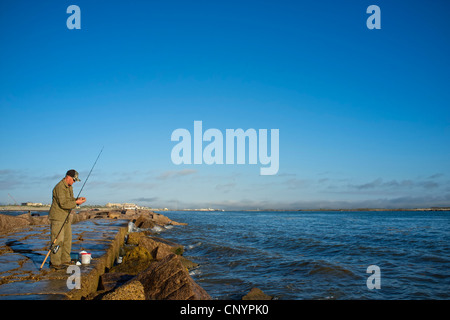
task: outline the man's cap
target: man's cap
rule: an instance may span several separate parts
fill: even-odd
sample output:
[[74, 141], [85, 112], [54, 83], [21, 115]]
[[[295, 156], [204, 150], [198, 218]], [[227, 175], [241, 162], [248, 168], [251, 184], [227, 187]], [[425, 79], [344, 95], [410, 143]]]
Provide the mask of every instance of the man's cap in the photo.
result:
[[72, 170], [67, 171], [66, 176], [69, 176], [73, 178], [75, 182], [76, 181], [81, 181], [78, 177], [78, 173], [77, 171], [72, 169]]

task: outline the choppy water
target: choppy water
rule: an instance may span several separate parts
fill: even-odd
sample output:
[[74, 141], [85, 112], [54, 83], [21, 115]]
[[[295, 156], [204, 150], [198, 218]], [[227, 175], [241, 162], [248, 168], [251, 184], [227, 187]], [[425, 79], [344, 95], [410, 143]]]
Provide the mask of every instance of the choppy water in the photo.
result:
[[[170, 211], [162, 213], [175, 221], [188, 222], [189, 226], [177, 226], [164, 232], [164, 237], [185, 245], [185, 256], [198, 263], [200, 267], [191, 272], [194, 279], [215, 299], [239, 299], [253, 287], [258, 287], [268, 294], [280, 299], [450, 299], [450, 212], [250, 212], [188, 212]], [[377, 265], [381, 272], [381, 288], [368, 290], [366, 282], [370, 274], [366, 272], [369, 265]]]

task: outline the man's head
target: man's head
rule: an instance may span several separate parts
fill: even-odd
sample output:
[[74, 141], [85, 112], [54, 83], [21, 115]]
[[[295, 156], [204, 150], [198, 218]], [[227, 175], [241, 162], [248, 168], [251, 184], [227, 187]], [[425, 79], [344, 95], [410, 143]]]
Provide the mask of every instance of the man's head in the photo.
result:
[[67, 171], [66, 176], [65, 178], [68, 185], [70, 186], [76, 181], [81, 181], [78, 177], [78, 173], [77, 171], [72, 169], [72, 170]]

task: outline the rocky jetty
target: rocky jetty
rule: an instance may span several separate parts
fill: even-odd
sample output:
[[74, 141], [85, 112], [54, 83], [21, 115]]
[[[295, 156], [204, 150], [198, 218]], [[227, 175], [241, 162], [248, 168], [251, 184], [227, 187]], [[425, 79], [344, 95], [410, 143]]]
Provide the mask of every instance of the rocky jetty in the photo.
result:
[[[182, 256], [184, 251], [183, 246], [161, 238], [159, 233], [169, 225], [183, 225], [161, 214], [146, 210], [82, 210], [71, 214], [73, 241], [72, 251], [80, 249], [90, 249], [94, 258], [90, 266], [82, 266], [81, 279], [81, 289], [67, 289], [66, 282], [68, 275], [64, 272], [51, 272], [47, 267], [40, 271], [35, 270], [50, 245], [48, 230], [49, 222], [47, 216], [32, 216], [28, 214], [17, 216], [0, 215], [0, 260], [11, 261], [10, 267], [6, 263], [0, 271], [0, 299], [21, 299], [35, 297], [42, 299], [76, 299], [129, 300], [208, 300], [212, 297], [190, 277], [188, 269], [197, 266], [194, 262], [188, 260]], [[22, 270], [22, 266], [26, 266], [26, 270]]]
[[99, 289], [95, 294], [91, 295], [90, 299], [122, 300], [124, 296], [131, 300], [210, 300], [211, 298], [206, 291], [193, 281], [189, 274], [189, 269], [198, 266], [182, 256], [184, 250], [183, 246], [153, 235], [147, 231], [129, 233], [127, 240], [122, 249], [124, 255], [121, 263], [114, 266], [101, 277]]

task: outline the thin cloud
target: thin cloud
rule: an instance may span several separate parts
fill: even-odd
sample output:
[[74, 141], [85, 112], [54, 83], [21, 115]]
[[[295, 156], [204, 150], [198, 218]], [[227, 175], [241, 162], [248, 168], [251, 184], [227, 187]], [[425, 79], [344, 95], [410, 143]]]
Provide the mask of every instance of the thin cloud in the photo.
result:
[[394, 209], [403, 208], [408, 209], [434, 207], [446, 207], [450, 206], [450, 193], [440, 196], [413, 196], [389, 198], [384, 198], [361, 200], [356, 201], [346, 200], [309, 200], [291, 202], [273, 201], [258, 201], [249, 199], [217, 201], [201, 203], [195, 203], [183, 204], [188, 208], [209, 208], [229, 210], [252, 210], [256, 209], [267, 210], [273, 209], [280, 210], [290, 210], [327, 209], [340, 209], [379, 208]]
[[185, 169], [181, 170], [172, 170], [163, 172], [161, 175], [157, 177], [157, 179], [162, 180], [167, 180], [165, 179], [180, 177], [189, 175], [197, 173], [197, 170], [193, 169]]
[[151, 203], [159, 200], [159, 198], [157, 197], [141, 197], [139, 198], [130, 199], [132, 200], [130, 201], [137, 202]]
[[434, 174], [428, 177], [427, 179], [436, 179], [441, 177], [445, 175], [442, 173], [437, 173], [435, 174]]
[[6, 169], [2, 169], [1, 171], [0, 169], [0, 190], [10, 190], [25, 186], [26, 185], [25, 180], [26, 175], [22, 172], [15, 170]]
[[235, 183], [228, 183], [224, 184], [220, 184], [216, 185], [215, 189], [221, 192], [226, 193], [227, 193], [234, 189], [236, 185]]
[[307, 187], [310, 184], [309, 181], [301, 179], [293, 178], [285, 181], [286, 186], [290, 189], [298, 189]]
[[439, 187], [439, 184], [433, 181], [422, 181], [417, 184], [425, 189], [434, 189]]
[[418, 187], [426, 189], [431, 189], [439, 187], [439, 183], [432, 181], [415, 181], [407, 179], [405, 180], [399, 180], [401, 181], [395, 180], [385, 181], [381, 178], [379, 178], [374, 180], [367, 183], [359, 184], [350, 184], [347, 186], [351, 189], [362, 190], [385, 189], [404, 189], [409, 188]]

